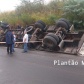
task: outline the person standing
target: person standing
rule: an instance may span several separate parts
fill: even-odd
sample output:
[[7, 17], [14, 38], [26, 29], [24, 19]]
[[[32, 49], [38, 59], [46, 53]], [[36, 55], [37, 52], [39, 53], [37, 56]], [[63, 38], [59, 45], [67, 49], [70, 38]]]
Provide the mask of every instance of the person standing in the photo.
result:
[[28, 35], [26, 31], [24, 31], [23, 42], [24, 44], [24, 48], [23, 53], [28, 52], [28, 44], [27, 46], [28, 42]]
[[16, 36], [14, 31], [12, 32], [13, 36], [13, 41], [12, 48], [12, 52], [15, 52], [14, 48], [15, 46]]
[[7, 33], [6, 34], [6, 38], [7, 50], [8, 55], [9, 53], [12, 54], [12, 46], [14, 37], [13, 36], [12, 32], [8, 29]]

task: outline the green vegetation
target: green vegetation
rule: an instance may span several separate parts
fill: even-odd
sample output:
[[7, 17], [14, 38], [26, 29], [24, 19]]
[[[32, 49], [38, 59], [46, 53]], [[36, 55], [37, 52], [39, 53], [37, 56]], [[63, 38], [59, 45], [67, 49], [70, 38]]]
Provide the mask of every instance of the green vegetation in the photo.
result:
[[84, 25], [84, 0], [79, 0], [81, 1], [77, 0], [70, 0], [68, 1], [66, 2], [68, 3], [65, 3], [63, 10], [64, 13], [63, 16], [68, 19], [74, 24], [75, 28], [79, 29], [83, 29]]
[[83, 28], [84, 24], [84, 0], [61, 0], [62, 1], [58, 0], [54, 0], [50, 2], [50, 3], [46, 5], [41, 3], [36, 3], [30, 2], [27, 0], [21, 0], [21, 4], [20, 5], [16, 7], [15, 11], [0, 13], [0, 20], [7, 22], [14, 26], [17, 26], [15, 25], [19, 24], [23, 26], [35, 23], [38, 19], [39, 21], [39, 19], [44, 21], [47, 25], [51, 25], [55, 23], [55, 19], [56, 20], [62, 17], [66, 18], [71, 21], [71, 22], [75, 24], [75, 28]]

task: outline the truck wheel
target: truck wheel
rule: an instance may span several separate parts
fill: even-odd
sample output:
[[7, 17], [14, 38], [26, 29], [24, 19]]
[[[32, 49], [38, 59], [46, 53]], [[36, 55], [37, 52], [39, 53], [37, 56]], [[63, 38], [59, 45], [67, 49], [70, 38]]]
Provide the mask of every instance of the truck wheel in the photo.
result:
[[30, 26], [25, 29], [27, 32], [27, 33], [31, 33], [33, 30], [34, 29], [33, 26]]
[[60, 18], [59, 21], [64, 21], [68, 26], [68, 31], [70, 27], [70, 24], [68, 20], [64, 18]]
[[56, 35], [52, 33], [48, 33], [47, 36], [50, 36], [54, 38], [57, 42], [58, 44], [59, 42], [59, 37]]
[[53, 37], [49, 36], [45, 36], [43, 40], [43, 46], [44, 44], [47, 48], [52, 49], [53, 49], [57, 46], [57, 42]]
[[42, 24], [45, 29], [46, 25], [42, 20], [38, 20], [37, 22]]
[[61, 27], [66, 29], [67, 31], [68, 29], [68, 24], [67, 26], [66, 22], [62, 21], [58, 21], [56, 22], [56, 26], [57, 28]]
[[44, 30], [44, 26], [40, 23], [36, 22], [35, 24], [35, 28], [41, 28], [39, 29]]

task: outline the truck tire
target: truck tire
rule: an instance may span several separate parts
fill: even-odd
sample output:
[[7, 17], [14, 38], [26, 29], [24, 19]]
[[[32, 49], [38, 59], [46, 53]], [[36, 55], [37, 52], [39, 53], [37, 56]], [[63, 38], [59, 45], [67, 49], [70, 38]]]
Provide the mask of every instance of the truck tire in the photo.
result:
[[50, 36], [54, 38], [57, 42], [58, 44], [59, 42], [59, 37], [53, 33], [48, 33], [47, 36]]
[[39, 29], [44, 30], [44, 26], [40, 23], [36, 22], [34, 26], [36, 27], [34, 28], [41, 28]]
[[68, 24], [67, 26], [66, 22], [62, 21], [58, 21], [56, 22], [56, 26], [57, 28], [61, 27], [66, 29], [67, 31], [68, 29]]
[[37, 22], [42, 24], [45, 29], [46, 25], [42, 20], [38, 20]]
[[43, 40], [43, 45], [50, 49], [54, 49], [57, 45], [57, 41], [52, 37], [50, 36], [45, 36]]
[[68, 31], [70, 27], [70, 24], [68, 20], [64, 18], [60, 18], [59, 21], [63, 21], [66, 22], [67, 26], [68, 24]]
[[25, 31], [27, 31], [28, 34], [32, 32], [34, 30], [33, 26], [30, 26], [26, 28]]

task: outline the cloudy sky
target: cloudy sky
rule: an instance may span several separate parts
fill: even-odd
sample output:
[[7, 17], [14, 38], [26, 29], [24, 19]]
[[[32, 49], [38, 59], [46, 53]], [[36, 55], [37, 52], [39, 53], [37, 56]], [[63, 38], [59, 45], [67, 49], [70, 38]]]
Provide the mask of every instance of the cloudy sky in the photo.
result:
[[14, 10], [16, 5], [19, 5], [20, 3], [20, 1], [18, 0], [0, 0], [0, 12], [5, 11], [9, 11], [7, 10], [11, 11], [9, 10]]
[[[13, 10], [16, 8], [14, 7], [20, 4], [20, 0], [0, 0], [0, 12], [8, 11]], [[47, 3], [51, 0], [45, 0], [46, 4]]]

